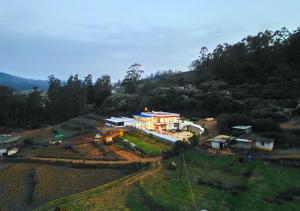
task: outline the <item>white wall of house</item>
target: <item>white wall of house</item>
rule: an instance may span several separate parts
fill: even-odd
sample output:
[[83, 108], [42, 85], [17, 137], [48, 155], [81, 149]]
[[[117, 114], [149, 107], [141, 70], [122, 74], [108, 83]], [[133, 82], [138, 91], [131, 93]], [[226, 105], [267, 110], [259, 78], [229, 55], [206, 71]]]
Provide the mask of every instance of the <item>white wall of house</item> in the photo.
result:
[[213, 141], [212, 139], [211, 144], [211, 148], [216, 149], [220, 149], [220, 142], [218, 141]]
[[272, 151], [272, 150], [274, 146], [274, 142], [270, 142], [268, 143], [261, 141], [256, 141], [254, 145], [255, 148], [263, 150]]
[[18, 152], [18, 148], [13, 148], [9, 150], [8, 149], [7, 154], [8, 156], [16, 154]]
[[6, 152], [7, 154], [7, 149], [0, 149], [0, 157], [4, 155]]

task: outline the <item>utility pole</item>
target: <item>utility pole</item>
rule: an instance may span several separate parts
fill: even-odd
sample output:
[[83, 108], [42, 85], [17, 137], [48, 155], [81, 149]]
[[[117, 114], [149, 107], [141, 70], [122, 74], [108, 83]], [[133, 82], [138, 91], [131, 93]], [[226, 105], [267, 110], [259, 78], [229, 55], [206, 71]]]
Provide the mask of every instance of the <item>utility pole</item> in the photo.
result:
[[180, 146], [180, 155], [181, 159], [180, 166], [180, 179], [181, 181], [182, 173], [182, 168], [183, 160], [182, 149]]

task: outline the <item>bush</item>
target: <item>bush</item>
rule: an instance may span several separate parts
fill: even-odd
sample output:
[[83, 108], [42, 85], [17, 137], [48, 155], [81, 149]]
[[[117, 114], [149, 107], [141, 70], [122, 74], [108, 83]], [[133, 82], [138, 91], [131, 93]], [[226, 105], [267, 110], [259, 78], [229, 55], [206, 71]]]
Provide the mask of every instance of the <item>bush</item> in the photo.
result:
[[187, 142], [180, 141], [176, 141], [172, 147], [171, 150], [168, 151], [164, 153], [164, 158], [168, 158], [173, 157], [178, 155], [186, 149], [188, 149], [191, 145]]
[[253, 122], [253, 129], [258, 132], [266, 132], [277, 131], [281, 131], [281, 129], [279, 125], [270, 119], [258, 119]]
[[289, 120], [289, 117], [284, 113], [279, 111], [273, 112], [262, 110], [258, 110], [258, 109], [256, 110], [252, 110], [250, 113], [251, 117], [258, 119], [271, 119], [276, 122], [285, 122]]
[[23, 144], [28, 146], [33, 144], [35, 142], [30, 138], [26, 138], [23, 140]]
[[224, 132], [228, 132], [230, 131], [232, 126], [237, 125], [250, 125], [252, 124], [252, 120], [248, 117], [242, 114], [237, 113], [235, 114], [226, 114], [220, 115], [217, 119], [217, 126], [220, 131]]
[[274, 138], [275, 142], [276, 147], [277, 146], [281, 146], [288, 147], [288, 140], [284, 133], [282, 132], [270, 131], [272, 132], [267, 132], [263, 133], [263, 136], [270, 138]]
[[199, 143], [199, 135], [193, 135], [189, 140], [189, 141], [192, 147], [193, 146], [197, 146]]

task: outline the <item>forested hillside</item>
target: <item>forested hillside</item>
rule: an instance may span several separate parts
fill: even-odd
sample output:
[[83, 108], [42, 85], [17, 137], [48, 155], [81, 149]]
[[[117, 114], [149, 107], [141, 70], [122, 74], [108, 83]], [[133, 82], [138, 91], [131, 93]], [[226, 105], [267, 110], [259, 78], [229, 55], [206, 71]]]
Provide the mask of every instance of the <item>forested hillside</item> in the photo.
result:
[[213, 116], [219, 119], [219, 129], [226, 132], [231, 125], [245, 123], [254, 125], [257, 130], [271, 137], [275, 137], [283, 143], [289, 139], [289, 145], [300, 145], [294, 138], [299, 132], [290, 131], [293, 137], [288, 138], [281, 133], [278, 124], [289, 120], [299, 114], [300, 88], [300, 29], [291, 32], [284, 28], [274, 32], [269, 31], [261, 32], [253, 36], [248, 36], [235, 44], [220, 44], [211, 53], [205, 46], [201, 49], [199, 57], [195, 61], [191, 62], [190, 71], [186, 72], [178, 72], [170, 70], [157, 72], [145, 78], [142, 77], [143, 73], [142, 66], [136, 63], [129, 67], [123, 80], [112, 85], [110, 75], [102, 75], [94, 84], [90, 74], [82, 80], [76, 75], [71, 77], [64, 83], [53, 75], [49, 77], [49, 87], [46, 98], [42, 96], [38, 90], [34, 90], [31, 94], [25, 95], [6, 87], [0, 87], [0, 126], [38, 127], [42, 124], [50, 124], [63, 121], [89, 111], [95, 111], [105, 116], [116, 115], [130, 115], [147, 107], [151, 110], [164, 110], [178, 112], [189, 118], [209, 117]]
[[47, 81], [39, 80], [28, 79], [19, 77], [4, 73], [0, 72], [0, 85], [4, 86], [8, 86], [13, 88], [17, 90], [26, 90], [31, 89], [34, 87], [36, 87], [43, 90], [47, 90], [48, 86], [48, 85]]

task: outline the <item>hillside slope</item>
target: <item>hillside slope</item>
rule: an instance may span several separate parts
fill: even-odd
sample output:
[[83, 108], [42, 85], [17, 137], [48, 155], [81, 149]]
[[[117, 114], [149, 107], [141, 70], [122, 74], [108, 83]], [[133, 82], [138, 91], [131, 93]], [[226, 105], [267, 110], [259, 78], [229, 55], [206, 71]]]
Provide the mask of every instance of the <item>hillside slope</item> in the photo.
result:
[[37, 87], [40, 89], [44, 90], [48, 89], [48, 83], [47, 81], [39, 80], [28, 79], [12, 75], [6, 73], [0, 72], [0, 85], [2, 85], [12, 87], [17, 90], [26, 90], [34, 88], [32, 87]]

